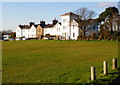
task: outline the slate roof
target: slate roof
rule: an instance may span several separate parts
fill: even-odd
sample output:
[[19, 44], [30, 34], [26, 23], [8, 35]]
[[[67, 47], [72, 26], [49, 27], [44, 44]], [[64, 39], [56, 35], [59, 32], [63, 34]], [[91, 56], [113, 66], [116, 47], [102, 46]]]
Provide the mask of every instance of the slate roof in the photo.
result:
[[31, 27], [32, 26], [26, 25], [17, 25], [22, 29], [30, 29]]
[[[50, 28], [56, 25], [58, 23], [54, 24], [49, 24], [45, 25], [44, 29], [45, 28]], [[60, 24], [61, 26], [61, 22], [57, 22]]]
[[83, 20], [74, 19], [79, 25], [81, 27], [93, 24], [94, 23], [99, 23], [98, 19], [95, 19]]
[[[33, 26], [28, 25], [17, 25], [22, 29], [29, 29]], [[38, 25], [39, 25], [43, 28], [45, 26], [41, 26], [41, 24], [36, 24], [34, 26], [36, 29]]]
[[47, 24], [47, 26], [46, 24], [44, 28], [49, 28], [55, 26], [52, 24]]

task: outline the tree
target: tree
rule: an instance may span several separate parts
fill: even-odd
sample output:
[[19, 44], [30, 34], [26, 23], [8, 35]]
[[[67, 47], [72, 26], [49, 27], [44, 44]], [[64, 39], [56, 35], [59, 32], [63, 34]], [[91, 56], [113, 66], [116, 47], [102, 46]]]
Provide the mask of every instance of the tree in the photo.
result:
[[80, 23], [79, 26], [81, 28], [80, 32], [81, 30], [81, 36], [85, 37], [85, 32], [90, 29], [92, 28], [90, 27], [88, 27], [86, 26], [91, 24], [92, 23], [88, 20], [90, 20], [96, 16], [97, 15], [94, 11], [90, 10], [89, 10], [86, 8], [79, 8], [81, 9], [77, 9], [75, 12], [76, 14], [80, 16], [78, 20], [78, 23]]
[[4, 30], [3, 29], [2, 34], [9, 34], [13, 31], [11, 30]]
[[104, 12], [102, 12], [99, 16], [100, 21], [104, 21], [106, 19], [104, 18], [110, 17], [114, 14], [118, 14], [119, 12], [117, 8], [115, 7], [109, 7], [107, 8], [106, 8]]
[[14, 31], [12, 34], [11, 32], [11, 37], [15, 39], [16, 35], [16, 33]]
[[[117, 18], [119, 22], [120, 20], [118, 16], [119, 12], [117, 8], [115, 7], [109, 7], [105, 9], [106, 10], [102, 12], [99, 16], [99, 21], [102, 22], [100, 21], [105, 21], [103, 25], [103, 28], [105, 28], [101, 30], [100, 28], [101, 32], [101, 35], [103, 35], [103, 38], [108, 40], [113, 39], [114, 41], [116, 37], [117, 37], [115, 32], [114, 34], [113, 25], [116, 21]], [[102, 31], [103, 30], [105, 31]]]
[[94, 11], [90, 10], [89, 10], [86, 8], [82, 8], [78, 9], [74, 12], [78, 15], [80, 15], [80, 19], [83, 20], [88, 20], [93, 18], [97, 15]]
[[[106, 35], [107, 37], [106, 36], [107, 40], [111, 39], [112, 40], [116, 40], [117, 38], [117, 34], [119, 33], [115, 31], [118, 31], [116, 30], [115, 29], [117, 24], [118, 26], [120, 21], [120, 18], [118, 14], [119, 12], [117, 8], [115, 7], [108, 7], [110, 8], [106, 8], [106, 10], [99, 15], [100, 22], [101, 21], [105, 21], [103, 25], [104, 25], [104, 30], [106, 31], [101, 33], [104, 34], [104, 38]], [[104, 33], [107, 31], [109, 33]], [[118, 27], [119, 30], [119, 25]], [[109, 36], [108, 37], [108, 35], [109, 35]], [[116, 24], [116, 25], [115, 25], [115, 24]]]

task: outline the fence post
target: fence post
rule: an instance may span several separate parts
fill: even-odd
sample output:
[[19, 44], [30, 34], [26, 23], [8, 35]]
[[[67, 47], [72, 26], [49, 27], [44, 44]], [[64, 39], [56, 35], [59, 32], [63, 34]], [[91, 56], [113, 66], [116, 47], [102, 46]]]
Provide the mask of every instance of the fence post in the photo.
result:
[[117, 58], [113, 58], [115, 59], [112, 59], [112, 69], [116, 69], [117, 67]]
[[103, 64], [103, 73], [106, 74], [108, 73], [108, 70], [107, 61], [104, 61]]
[[95, 67], [91, 67], [91, 80], [96, 80], [96, 78]]

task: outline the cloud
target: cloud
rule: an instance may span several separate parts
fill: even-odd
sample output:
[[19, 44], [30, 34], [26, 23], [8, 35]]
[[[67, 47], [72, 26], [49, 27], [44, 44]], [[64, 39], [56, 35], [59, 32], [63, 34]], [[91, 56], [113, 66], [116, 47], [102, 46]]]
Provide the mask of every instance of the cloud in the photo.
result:
[[104, 7], [108, 7], [115, 6], [115, 4], [113, 3], [107, 2], [109, 3], [105, 2], [103, 3], [101, 3], [97, 4], [97, 7], [104, 8]]

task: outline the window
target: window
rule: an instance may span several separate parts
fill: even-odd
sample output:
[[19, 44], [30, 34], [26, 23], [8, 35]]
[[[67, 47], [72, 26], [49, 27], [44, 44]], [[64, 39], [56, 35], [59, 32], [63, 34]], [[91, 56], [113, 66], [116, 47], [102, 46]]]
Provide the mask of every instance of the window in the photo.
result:
[[74, 26], [73, 24], [73, 28], [74, 30]]
[[73, 33], [73, 37], [75, 37], [75, 33]]
[[67, 22], [67, 19], [63, 19], [63, 22]]
[[60, 29], [59, 27], [59, 31], [60, 33]]
[[88, 28], [90, 28], [90, 25], [87, 25]]
[[32, 32], [35, 32], [34, 28], [33, 30], [32, 28]]
[[63, 29], [66, 29], [66, 26], [63, 26]]
[[93, 29], [97, 28], [95, 27], [97, 26], [93, 25]]
[[63, 19], [63, 23], [64, 22], [67, 20]]
[[59, 29], [60, 28], [57, 28], [57, 33]]

